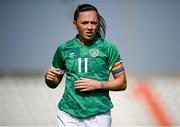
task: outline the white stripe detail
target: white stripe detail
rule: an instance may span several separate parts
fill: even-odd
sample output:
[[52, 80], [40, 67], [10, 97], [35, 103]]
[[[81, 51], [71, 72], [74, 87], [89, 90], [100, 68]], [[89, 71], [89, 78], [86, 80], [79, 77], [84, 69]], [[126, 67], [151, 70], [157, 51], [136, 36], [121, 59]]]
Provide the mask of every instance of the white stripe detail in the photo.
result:
[[89, 72], [88, 71], [88, 58], [85, 58], [85, 73]]
[[81, 70], [81, 58], [78, 58], [78, 71], [80, 74]]
[[51, 65], [52, 70], [53, 69], [57, 69], [55, 70], [59, 71], [59, 74], [63, 75], [65, 72], [66, 71], [59, 68], [56, 68]]
[[117, 62], [108, 68], [110, 69], [108, 70], [112, 70], [113, 66], [115, 66], [115, 65], [123, 62], [121, 60]]

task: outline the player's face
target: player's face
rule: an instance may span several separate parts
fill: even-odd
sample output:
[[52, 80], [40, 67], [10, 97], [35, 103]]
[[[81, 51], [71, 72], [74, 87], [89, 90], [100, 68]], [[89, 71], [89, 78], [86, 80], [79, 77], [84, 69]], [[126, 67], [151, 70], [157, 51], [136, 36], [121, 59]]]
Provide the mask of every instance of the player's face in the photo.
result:
[[84, 12], [80, 12], [78, 17], [76, 21], [73, 22], [76, 29], [78, 30], [80, 39], [81, 41], [86, 42], [94, 38], [95, 37], [98, 26], [98, 17], [96, 12], [94, 11], [86, 11]]

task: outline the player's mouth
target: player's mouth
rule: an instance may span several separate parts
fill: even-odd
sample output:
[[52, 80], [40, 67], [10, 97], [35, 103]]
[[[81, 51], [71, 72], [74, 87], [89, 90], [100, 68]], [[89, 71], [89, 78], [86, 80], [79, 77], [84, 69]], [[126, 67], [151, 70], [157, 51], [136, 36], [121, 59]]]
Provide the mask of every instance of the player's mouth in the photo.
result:
[[94, 36], [94, 33], [92, 32], [86, 32], [86, 36], [90, 38]]

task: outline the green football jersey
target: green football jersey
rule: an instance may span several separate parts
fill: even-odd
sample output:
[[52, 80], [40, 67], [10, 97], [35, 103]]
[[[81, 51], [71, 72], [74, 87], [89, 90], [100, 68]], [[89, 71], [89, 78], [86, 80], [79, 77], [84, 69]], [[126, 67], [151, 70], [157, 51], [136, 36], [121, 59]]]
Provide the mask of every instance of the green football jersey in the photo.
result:
[[84, 78], [88, 78], [100, 81], [108, 81], [110, 76], [111, 68], [115, 63], [121, 60], [120, 55], [117, 48], [112, 43], [107, 41], [107, 40], [101, 38], [97, 38], [92, 41], [89, 45], [82, 45], [78, 40], [76, 36], [75, 38], [60, 45], [55, 52], [53, 60], [52, 65], [55, 68], [60, 68], [60, 69], [65, 71], [66, 73], [65, 91], [58, 105], [59, 109], [60, 109], [69, 114], [76, 117], [80, 118], [84, 118], [103, 113], [109, 110], [113, 107], [109, 94], [109, 91], [105, 90], [98, 90], [87, 92], [81, 92], [75, 89], [74, 86], [74, 82], [82, 77]]

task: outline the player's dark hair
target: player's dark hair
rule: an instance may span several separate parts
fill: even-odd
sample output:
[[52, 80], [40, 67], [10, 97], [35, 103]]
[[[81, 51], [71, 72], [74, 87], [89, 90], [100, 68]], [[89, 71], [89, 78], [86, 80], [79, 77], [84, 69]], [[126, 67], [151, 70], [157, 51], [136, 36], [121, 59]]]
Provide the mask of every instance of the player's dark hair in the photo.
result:
[[106, 23], [104, 19], [99, 13], [97, 9], [97, 8], [92, 5], [88, 4], [81, 4], [83, 5], [79, 5], [76, 9], [74, 13], [74, 21], [77, 21], [77, 19], [79, 15], [80, 12], [91, 11], [95, 11], [97, 14], [99, 23], [97, 33], [100, 37], [105, 38], [106, 30]]

